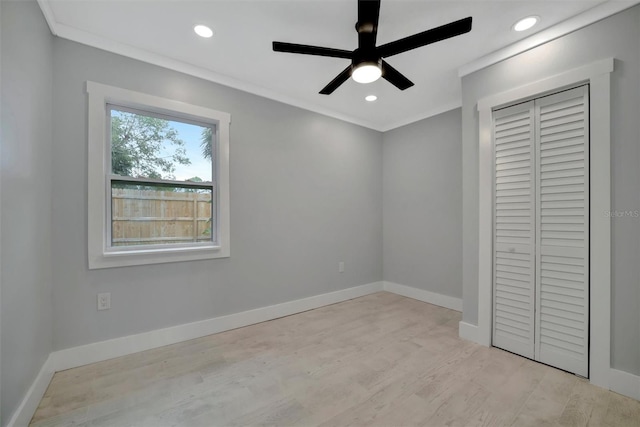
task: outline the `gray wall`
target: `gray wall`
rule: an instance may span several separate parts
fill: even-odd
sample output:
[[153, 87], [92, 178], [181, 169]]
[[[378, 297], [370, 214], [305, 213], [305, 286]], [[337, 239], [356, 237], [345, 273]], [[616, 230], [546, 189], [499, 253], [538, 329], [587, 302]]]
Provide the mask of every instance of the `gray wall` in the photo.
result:
[[[640, 94], [640, 8], [633, 9], [463, 78], [463, 108], [383, 134], [201, 80], [64, 40], [51, 37], [35, 2], [1, 2], [2, 82], [1, 222], [2, 236], [0, 281], [2, 285], [0, 361], [2, 422], [4, 426], [51, 351], [259, 307], [381, 280], [384, 248], [384, 279], [456, 297], [463, 281], [464, 321], [477, 323], [477, 99], [606, 57], [618, 58], [612, 84], [613, 209], [640, 210], [639, 128]], [[232, 256], [228, 259], [88, 271], [86, 255], [86, 79], [198, 104], [231, 113], [231, 208]], [[613, 367], [636, 374], [640, 374], [640, 229], [637, 218], [613, 220]], [[112, 310], [96, 312], [96, 293], [112, 292]], [[337, 273], [337, 261], [346, 261], [346, 273]]]
[[[178, 73], [61, 39], [54, 41], [54, 101], [53, 206], [54, 348], [60, 349], [242, 311], [382, 280], [382, 134], [377, 132]], [[231, 258], [89, 271], [87, 267], [87, 141], [87, 106], [84, 85], [87, 80], [126, 88], [229, 112], [232, 116], [230, 147], [231, 219]], [[112, 292], [112, 310], [98, 312], [95, 307], [97, 292]], [[338, 261], [345, 261], [345, 273], [338, 274]]]
[[1, 375], [2, 391], [0, 412], [2, 416], [1, 424], [6, 425], [41, 368], [52, 348], [51, 269], [51, 147], [52, 67], [52, 37], [36, 2], [4, 2], [0, 2], [1, 14], [2, 94], [1, 201], [2, 211], [0, 227], [2, 231], [0, 277], [2, 296], [0, 312], [1, 336]]
[[456, 109], [385, 133], [383, 137], [383, 264], [384, 280], [459, 298], [462, 297], [462, 223], [461, 110]]
[[[640, 127], [638, 117], [640, 109], [640, 7], [635, 7], [527, 52], [464, 77], [462, 81], [463, 103], [462, 115], [463, 129], [463, 272], [463, 320], [477, 325], [478, 283], [478, 118], [476, 107], [478, 99], [608, 57], [616, 58], [616, 69], [612, 75], [611, 137], [612, 149], [612, 209], [623, 211], [640, 210]], [[612, 367], [635, 374], [640, 374], [640, 218], [625, 217], [612, 220]]]

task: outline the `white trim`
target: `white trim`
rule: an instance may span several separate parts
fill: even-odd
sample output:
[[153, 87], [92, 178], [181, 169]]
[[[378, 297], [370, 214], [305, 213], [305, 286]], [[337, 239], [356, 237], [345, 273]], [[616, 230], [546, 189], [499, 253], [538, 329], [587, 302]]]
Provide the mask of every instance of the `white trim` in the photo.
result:
[[[478, 255], [479, 259], [478, 270], [478, 325], [477, 342], [486, 346], [491, 346], [492, 329], [492, 298], [493, 286], [492, 282], [493, 266], [493, 170], [494, 161], [492, 142], [492, 114], [491, 109], [483, 109], [478, 112], [480, 125], [478, 158], [480, 163], [479, 174], [479, 246]], [[485, 304], [488, 299], [489, 305]]]
[[382, 281], [368, 284], [297, 300], [214, 318], [98, 342], [53, 352], [51, 356], [55, 371], [59, 371], [164, 346], [234, 329], [267, 321], [337, 303], [381, 291], [383, 287]]
[[459, 77], [465, 76], [494, 64], [512, 57], [589, 25], [613, 15], [640, 3], [640, 0], [626, 1], [617, 1], [611, 0], [606, 2], [599, 4], [594, 7], [531, 36], [475, 60], [460, 67], [458, 73]]
[[615, 392], [635, 399], [640, 401], [640, 377], [626, 372], [614, 369], [610, 369], [610, 390]]
[[[91, 269], [220, 258], [230, 257], [229, 132], [231, 116], [227, 113], [199, 106], [125, 89], [88, 81], [86, 87], [88, 98], [88, 241], [88, 262]], [[214, 180], [216, 184], [217, 206], [216, 222], [218, 241], [209, 245], [195, 245], [187, 247], [170, 247], [159, 249], [147, 247], [134, 251], [110, 251], [110, 221], [108, 208], [110, 197], [107, 190], [108, 177], [111, 173], [109, 163], [110, 143], [107, 136], [107, 115], [108, 103], [146, 110], [210, 124], [216, 128], [216, 153], [214, 157], [217, 161]]]
[[49, 355], [43, 366], [8, 423], [6, 427], [27, 427], [47, 389], [48, 386], [55, 372], [52, 360], [52, 355]]
[[51, 354], [55, 371], [59, 371], [138, 352], [205, 336], [286, 316], [359, 297], [384, 290], [393, 293], [454, 310], [461, 311], [462, 305], [461, 299], [419, 289], [390, 282], [376, 282], [368, 284], [297, 300], [205, 320], [127, 336], [57, 351]]
[[[403, 119], [386, 126], [333, 111], [328, 108], [280, 94], [266, 88], [239, 80], [213, 71], [99, 36], [57, 22], [51, 7], [51, 0], [37, 0], [45, 18], [53, 35], [86, 45], [179, 72], [293, 106], [381, 132], [386, 132], [439, 114], [460, 107], [460, 101], [455, 101], [438, 108], [417, 115], [407, 119]], [[612, 15], [640, 3], [640, 0], [628, 1], [618, 1], [610, 0], [530, 37], [477, 59], [461, 67], [458, 73], [461, 77], [518, 54]]]
[[459, 321], [459, 337], [462, 339], [474, 342], [477, 342], [478, 328], [476, 325], [473, 325], [463, 321]]
[[57, 25], [58, 25], [49, 0], [36, 0], [41, 9], [45, 19], [49, 27], [51, 32], [54, 36], [58, 35], [57, 32]]
[[477, 101], [477, 108], [479, 112], [501, 107], [514, 101], [552, 92], [559, 88], [566, 86], [573, 85], [583, 81], [587, 81], [595, 76], [611, 73], [614, 69], [614, 58], [606, 58], [550, 77], [503, 92], [491, 95]]
[[379, 129], [375, 129], [382, 132], [386, 132], [398, 128], [432, 117], [439, 115], [457, 108], [461, 108], [461, 99], [442, 105], [438, 107], [408, 118], [404, 119], [394, 122], [387, 126], [384, 126]]
[[610, 72], [592, 76], [590, 80], [590, 194], [590, 345], [590, 382], [604, 388], [609, 388], [611, 344], [611, 219], [603, 214], [611, 210], [611, 138], [610, 122], [611, 116], [610, 83], [613, 61]]
[[304, 101], [280, 94], [255, 84], [247, 83], [225, 75], [191, 64], [129, 45], [112, 40], [56, 22], [50, 7], [51, 0], [37, 0], [53, 34], [59, 37], [127, 57], [206, 80], [249, 93], [280, 102], [340, 120], [375, 130], [382, 131], [378, 123], [371, 122], [340, 113], [335, 112], [328, 108], [309, 102]]
[[435, 305], [458, 311], [462, 311], [462, 299], [445, 295], [391, 282], [385, 281], [384, 284], [384, 290], [393, 293]]
[[[6, 427], [26, 427], [34, 414], [55, 372], [163, 346], [177, 343], [290, 315], [364, 296], [383, 290], [441, 306], [444, 300], [448, 305], [460, 305], [459, 299], [389, 282], [376, 282], [364, 285], [229, 315], [94, 343], [53, 352], [49, 356]], [[638, 399], [640, 395], [640, 377], [621, 371], [610, 369], [611, 390]], [[459, 333], [460, 338], [476, 342], [478, 326], [461, 321]]]
[[614, 68], [614, 60], [609, 58], [498, 94], [487, 97], [478, 101], [479, 117], [479, 205], [478, 334], [476, 342], [489, 346], [491, 341], [492, 283], [492, 168], [492, 109], [510, 102], [516, 102], [587, 81], [590, 85], [591, 176], [590, 210], [591, 214], [590, 277], [591, 286], [590, 311], [590, 383], [609, 389], [611, 317], [610, 311], [611, 297], [611, 285], [610, 218], [602, 214], [611, 210], [610, 156], [610, 74]]

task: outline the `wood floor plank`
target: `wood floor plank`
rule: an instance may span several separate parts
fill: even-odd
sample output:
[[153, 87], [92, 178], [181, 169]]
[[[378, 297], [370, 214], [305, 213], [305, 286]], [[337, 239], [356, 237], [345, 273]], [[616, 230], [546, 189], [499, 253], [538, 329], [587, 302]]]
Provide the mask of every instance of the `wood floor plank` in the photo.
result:
[[609, 404], [602, 424], [608, 427], [636, 427], [640, 426], [640, 405], [638, 401], [615, 393], [610, 394]]
[[544, 376], [538, 385], [528, 397], [513, 423], [514, 426], [557, 425], [569, 400], [570, 394], [578, 380], [577, 376], [555, 369], [550, 369], [546, 371]]
[[498, 349], [483, 347], [458, 338], [459, 312], [384, 292], [255, 325], [60, 372], [55, 374], [31, 422], [34, 427], [65, 426], [103, 427], [236, 426], [475, 426], [479, 427], [534, 426], [640, 426], [640, 402], [597, 388], [574, 376]]

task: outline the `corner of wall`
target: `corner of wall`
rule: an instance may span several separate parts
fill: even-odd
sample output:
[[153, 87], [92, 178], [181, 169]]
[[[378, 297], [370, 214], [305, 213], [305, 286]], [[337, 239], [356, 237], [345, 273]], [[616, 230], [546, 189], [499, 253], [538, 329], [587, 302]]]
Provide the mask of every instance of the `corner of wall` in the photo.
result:
[[55, 372], [53, 360], [50, 354], [35, 379], [27, 391], [23, 399], [11, 418], [7, 423], [7, 427], [24, 427], [28, 426], [42, 399], [51, 381]]
[[[2, 407], [1, 425], [26, 426], [30, 419], [24, 419], [22, 414], [29, 412], [29, 405], [38, 404], [53, 372], [49, 368], [48, 357], [53, 348], [53, 298], [51, 249], [51, 159], [50, 152], [52, 148], [53, 38], [35, 1], [0, 2], [0, 16], [2, 20], [0, 66], [2, 93], [2, 103], [0, 115], [2, 122], [2, 164], [0, 190], [0, 225], [4, 250], [0, 255], [3, 273], [2, 288], [2, 341], [0, 366], [2, 382], [0, 400]], [[18, 237], [12, 225], [19, 223], [24, 234]], [[17, 301], [25, 304], [17, 310], [12, 305]], [[15, 193], [16, 183], [24, 193]], [[24, 43], [30, 43], [29, 49], [24, 49]], [[7, 200], [16, 202], [7, 205]], [[16, 241], [24, 242], [15, 246]]]

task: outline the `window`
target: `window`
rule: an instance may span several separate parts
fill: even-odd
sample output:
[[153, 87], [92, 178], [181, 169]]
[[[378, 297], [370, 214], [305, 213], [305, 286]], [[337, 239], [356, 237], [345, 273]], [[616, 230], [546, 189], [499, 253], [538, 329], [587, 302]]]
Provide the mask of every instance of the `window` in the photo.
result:
[[89, 269], [228, 257], [230, 252], [229, 237], [229, 169], [228, 160], [230, 115], [224, 113], [197, 106], [91, 82], [86, 82], [89, 101], [88, 163], [89, 167], [88, 198], [89, 252]]

